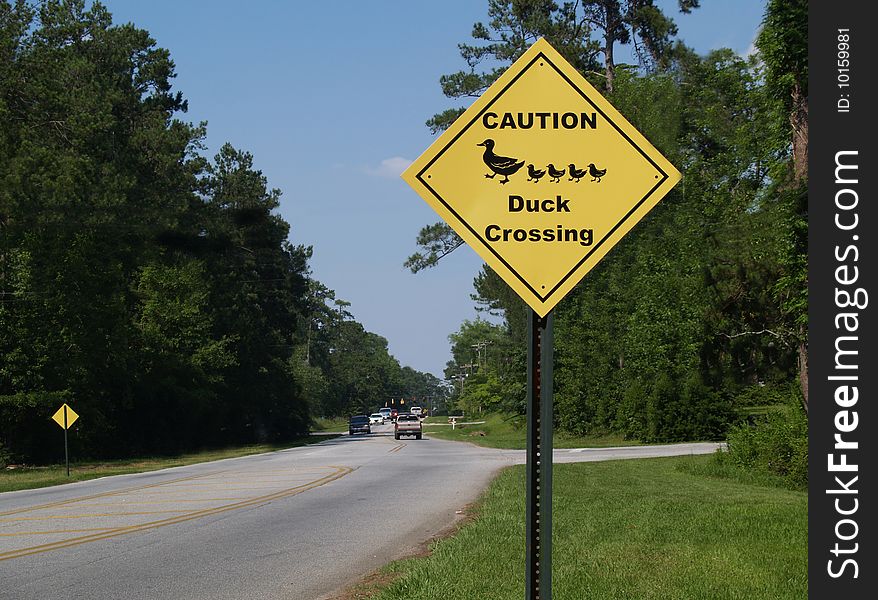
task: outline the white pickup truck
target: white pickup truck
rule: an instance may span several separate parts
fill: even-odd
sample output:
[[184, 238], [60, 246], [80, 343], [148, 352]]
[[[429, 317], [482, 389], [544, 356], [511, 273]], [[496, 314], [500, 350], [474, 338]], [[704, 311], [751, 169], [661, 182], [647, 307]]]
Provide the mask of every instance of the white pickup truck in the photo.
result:
[[397, 441], [403, 436], [415, 436], [415, 438], [420, 440], [422, 437], [422, 427], [420, 419], [418, 416], [410, 414], [398, 414], [394, 427], [394, 436]]

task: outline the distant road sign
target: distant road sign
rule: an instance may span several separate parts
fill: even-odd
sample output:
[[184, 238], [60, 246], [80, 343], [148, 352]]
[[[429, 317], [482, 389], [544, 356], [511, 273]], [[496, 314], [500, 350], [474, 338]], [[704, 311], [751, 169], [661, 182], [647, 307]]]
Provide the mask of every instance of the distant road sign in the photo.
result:
[[592, 86], [547, 42], [541, 38], [528, 50], [403, 173], [403, 178], [540, 316], [545, 316], [682, 177], [678, 171]]
[[64, 403], [52, 417], [52, 419], [58, 423], [62, 428], [67, 429], [79, 418], [79, 415], [65, 403]]

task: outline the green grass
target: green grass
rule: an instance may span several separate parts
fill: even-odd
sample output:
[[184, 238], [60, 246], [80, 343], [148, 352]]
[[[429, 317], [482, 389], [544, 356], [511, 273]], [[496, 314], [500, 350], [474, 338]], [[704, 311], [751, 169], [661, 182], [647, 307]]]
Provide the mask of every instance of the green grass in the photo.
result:
[[121, 460], [71, 463], [69, 478], [64, 464], [44, 466], [21, 466], [0, 471], [0, 492], [39, 488], [115, 475], [143, 472], [268, 452], [301, 446], [326, 440], [332, 436], [317, 436], [308, 438], [302, 438], [281, 444], [260, 444], [191, 453], [173, 457], [151, 457]]
[[[514, 416], [494, 414], [487, 414], [483, 416], [471, 416], [460, 418], [454, 430], [448, 424], [448, 417], [431, 417], [424, 421], [424, 431], [433, 437], [456, 441], [465, 441], [488, 447], [510, 449], [526, 449], [526, 418], [522, 416]], [[606, 447], [640, 445], [640, 442], [623, 439], [622, 435], [586, 436], [582, 437], [563, 435], [556, 432], [553, 437], [553, 448]], [[473, 425], [461, 425], [460, 422], [476, 422], [485, 420], [485, 423]]]
[[747, 468], [735, 464], [729, 457], [729, 452], [718, 451], [712, 455], [712, 460], [705, 462], [700, 461], [682, 465], [681, 470], [700, 476], [732, 480], [753, 485], [767, 487], [774, 487], [805, 491], [807, 486], [792, 486], [782, 477], [754, 468]]
[[313, 431], [326, 432], [348, 432], [348, 419], [343, 417], [325, 418], [320, 417], [313, 420], [312, 429]]
[[[711, 459], [707, 456], [554, 465], [553, 597], [557, 599], [694, 600], [798, 600], [807, 597], [807, 493], [692, 475], [692, 465]], [[524, 466], [505, 470], [483, 496], [476, 510], [477, 518], [451, 538], [436, 543], [429, 558], [404, 560], [389, 566], [386, 571], [399, 577], [378, 593], [372, 600], [447, 600], [520, 600], [524, 589]]]

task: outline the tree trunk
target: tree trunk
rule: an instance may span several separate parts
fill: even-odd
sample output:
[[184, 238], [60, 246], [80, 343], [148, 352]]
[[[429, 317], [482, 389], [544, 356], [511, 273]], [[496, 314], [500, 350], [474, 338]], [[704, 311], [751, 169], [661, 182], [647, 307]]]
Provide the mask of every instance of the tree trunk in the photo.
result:
[[798, 358], [799, 378], [802, 395], [802, 403], [806, 416], [808, 413], [808, 353], [807, 341], [805, 338], [806, 334], [802, 331], [800, 338], [798, 349]]
[[[796, 84], [792, 91], [792, 102], [793, 108], [789, 118], [792, 130], [792, 151], [794, 180], [796, 185], [806, 185], [808, 168], [808, 106], [807, 97], [803, 95], [800, 87]], [[806, 415], [808, 412], [808, 351], [807, 328], [803, 327], [799, 330], [798, 359], [799, 378], [802, 394], [802, 402]]]
[[794, 86], [792, 93], [793, 110], [790, 115], [790, 122], [792, 130], [792, 144], [793, 174], [796, 182], [800, 183], [807, 179], [808, 159], [808, 108], [807, 97], [803, 97], [799, 86]]
[[605, 38], [605, 46], [604, 50], [605, 58], [606, 91], [609, 95], [613, 93], [614, 85], [615, 68], [614, 61], [614, 40], [611, 34], [608, 33]]

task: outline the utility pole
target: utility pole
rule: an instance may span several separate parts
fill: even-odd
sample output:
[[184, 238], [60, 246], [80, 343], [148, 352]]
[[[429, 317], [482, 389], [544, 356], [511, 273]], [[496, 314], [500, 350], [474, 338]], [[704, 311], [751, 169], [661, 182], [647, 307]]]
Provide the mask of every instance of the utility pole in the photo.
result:
[[484, 364], [487, 365], [487, 346], [493, 344], [493, 341], [483, 340], [471, 345], [471, 347], [475, 349], [477, 354], [477, 363], [480, 369], [482, 365], [482, 350], [485, 350]]

